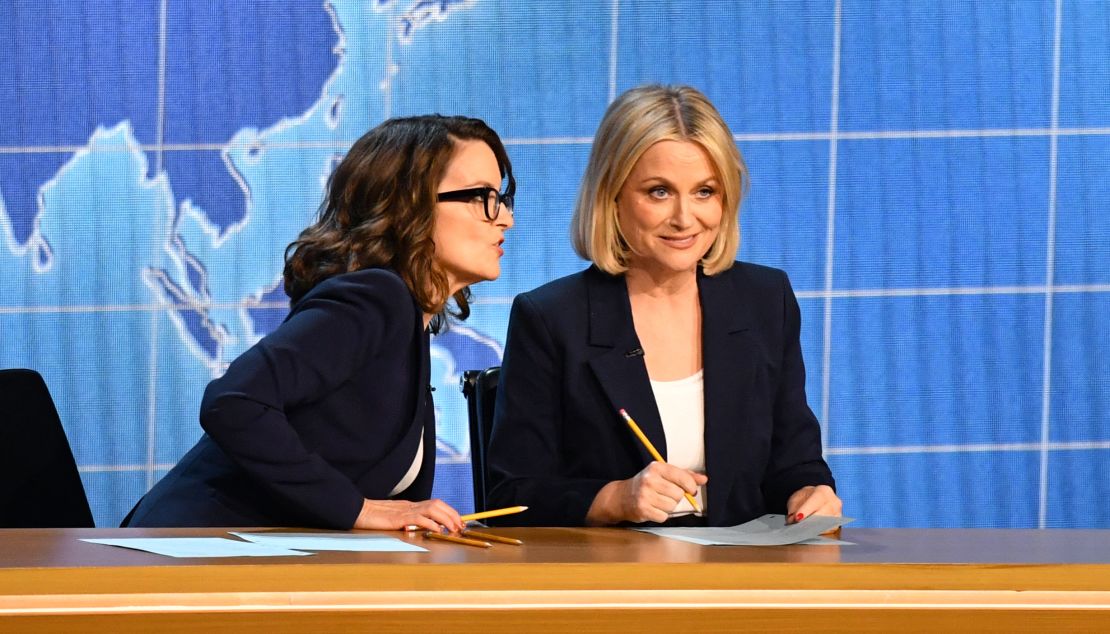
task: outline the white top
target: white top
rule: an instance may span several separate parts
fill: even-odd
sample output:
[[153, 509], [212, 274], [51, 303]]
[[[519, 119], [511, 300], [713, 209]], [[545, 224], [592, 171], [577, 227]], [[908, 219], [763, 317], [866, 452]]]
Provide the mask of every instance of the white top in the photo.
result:
[[[704, 388], [703, 371], [699, 370], [695, 375], [672, 381], [650, 381], [663, 426], [666, 442], [666, 459], [669, 464], [701, 473], [705, 472], [704, 419]], [[695, 511], [684, 497], [672, 512], [672, 516], [691, 514]], [[702, 509], [706, 510], [705, 486], [701, 486], [695, 497]]]
[[414, 459], [408, 470], [401, 479], [389, 493], [390, 498], [408, 488], [415, 480], [418, 476], [423, 459], [424, 450], [423, 441], [423, 430], [421, 430], [420, 440], [418, 446]]

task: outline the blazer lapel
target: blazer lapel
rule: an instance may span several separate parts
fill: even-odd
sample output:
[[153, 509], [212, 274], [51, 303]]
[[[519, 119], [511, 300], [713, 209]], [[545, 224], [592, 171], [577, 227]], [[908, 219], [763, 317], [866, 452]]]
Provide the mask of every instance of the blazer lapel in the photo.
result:
[[[618, 412], [625, 409], [663, 457], [667, 456], [666, 441], [660, 416], [655, 403], [641, 345], [636, 335], [626, 285], [623, 277], [606, 274], [592, 266], [586, 273], [589, 317], [589, 343], [591, 347], [609, 349], [589, 359], [589, 364], [612, 407], [614, 424], [627, 427]], [[635, 446], [642, 457], [645, 465], [653, 459], [630, 429], [626, 429], [628, 442]]]
[[742, 429], [755, 372], [754, 346], [748, 334], [749, 313], [731, 284], [729, 271], [710, 278], [698, 271], [699, 294], [702, 310], [705, 425], [704, 437], [707, 473], [710, 478], [708, 485], [708, 508], [710, 525], [719, 525], [714, 519], [722, 517], [740, 465], [743, 437]]

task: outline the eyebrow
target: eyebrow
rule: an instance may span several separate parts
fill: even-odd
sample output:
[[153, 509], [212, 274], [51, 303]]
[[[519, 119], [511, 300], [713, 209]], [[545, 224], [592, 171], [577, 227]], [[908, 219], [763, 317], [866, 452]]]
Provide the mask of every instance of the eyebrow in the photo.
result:
[[496, 185], [485, 180], [479, 179], [477, 180], [469, 181], [459, 189], [467, 189], [487, 187], [494, 189], [499, 189], [500, 182]]
[[[656, 181], [670, 185], [674, 182], [664, 176], [650, 176], [638, 182], [642, 185]], [[703, 185], [711, 183], [718, 184], [720, 180], [717, 176], [712, 176], [695, 183], [698, 185]]]

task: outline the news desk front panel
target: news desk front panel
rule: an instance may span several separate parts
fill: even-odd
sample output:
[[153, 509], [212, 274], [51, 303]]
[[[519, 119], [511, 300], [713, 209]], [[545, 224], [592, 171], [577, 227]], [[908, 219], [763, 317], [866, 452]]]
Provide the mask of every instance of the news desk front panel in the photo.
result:
[[219, 529], [142, 529], [0, 530], [0, 631], [215, 631], [256, 632], [366, 630], [382, 631], [457, 628], [487, 632], [738, 631], [1062, 631], [1110, 631], [1110, 531], [1054, 530], [842, 530], [848, 546], [706, 547], [627, 530], [546, 528], [490, 530], [524, 540], [524, 546], [501, 545], [484, 550], [393, 532], [428, 549], [428, 553], [362, 553], [322, 552], [307, 557], [180, 559], [78, 541], [80, 537], [225, 536]]

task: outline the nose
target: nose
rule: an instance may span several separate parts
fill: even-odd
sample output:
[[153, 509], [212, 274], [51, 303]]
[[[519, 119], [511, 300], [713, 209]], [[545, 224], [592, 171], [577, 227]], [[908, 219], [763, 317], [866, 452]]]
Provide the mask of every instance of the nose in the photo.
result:
[[495, 221], [494, 222], [495, 226], [501, 227], [503, 231], [512, 228], [514, 224], [514, 216], [512, 211], [502, 203], [500, 211]]
[[693, 219], [693, 214], [691, 210], [692, 201], [688, 200], [686, 196], [675, 196], [675, 200], [670, 219], [670, 224], [677, 228], [689, 227]]

